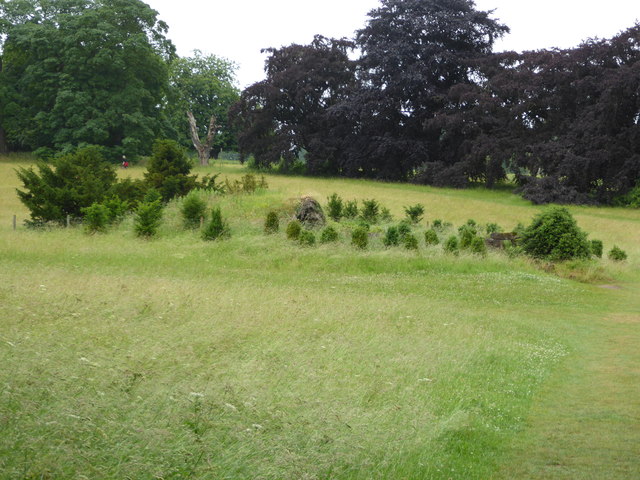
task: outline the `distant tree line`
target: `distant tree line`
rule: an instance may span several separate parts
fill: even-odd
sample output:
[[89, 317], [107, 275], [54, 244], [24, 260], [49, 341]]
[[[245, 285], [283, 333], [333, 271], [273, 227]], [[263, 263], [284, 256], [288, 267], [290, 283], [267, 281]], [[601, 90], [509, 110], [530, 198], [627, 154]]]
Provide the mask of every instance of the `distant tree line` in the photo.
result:
[[640, 177], [640, 23], [609, 40], [590, 39], [573, 49], [493, 53], [493, 43], [510, 29], [492, 18], [492, 12], [478, 11], [472, 0], [381, 0], [380, 7], [371, 11], [366, 25], [351, 39], [332, 39], [317, 35], [310, 44], [267, 49], [266, 78], [244, 90], [233, 111], [242, 156], [252, 155], [257, 167], [293, 168], [302, 159], [309, 174], [375, 178], [463, 188], [478, 181], [491, 187], [513, 173], [525, 197], [539, 203], [609, 203], [632, 192]]
[[234, 86], [236, 66], [230, 61], [195, 51], [193, 57], [180, 58], [176, 55], [174, 46], [166, 37], [167, 25], [158, 19], [157, 12], [140, 0], [14, 0], [0, 2], [0, 153], [13, 150], [35, 151], [44, 156], [70, 152], [85, 145], [99, 145], [111, 160], [126, 156], [150, 155], [153, 141], [158, 137], [173, 139], [186, 146], [192, 144], [186, 112], [191, 112], [196, 120], [199, 136], [206, 137], [211, 117], [215, 119], [214, 153], [235, 147], [235, 134], [230, 128], [227, 113], [229, 106], [238, 100], [240, 91]]

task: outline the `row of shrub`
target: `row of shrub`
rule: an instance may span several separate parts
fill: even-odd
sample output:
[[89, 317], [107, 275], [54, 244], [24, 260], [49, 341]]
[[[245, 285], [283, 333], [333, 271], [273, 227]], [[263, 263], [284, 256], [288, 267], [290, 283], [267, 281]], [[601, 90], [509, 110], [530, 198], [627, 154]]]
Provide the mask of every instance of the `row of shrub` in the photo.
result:
[[251, 174], [244, 175], [240, 180], [218, 182], [218, 175], [207, 175], [201, 178], [190, 174], [193, 164], [179, 144], [170, 140], [157, 140], [154, 145], [152, 155], [148, 160], [143, 179], [118, 179], [114, 165], [106, 161], [102, 149], [94, 146], [85, 147], [66, 155], [51, 159], [51, 163], [38, 162], [37, 171], [32, 168], [19, 168], [16, 173], [23, 184], [23, 189], [18, 191], [18, 196], [29, 210], [31, 218], [27, 225], [40, 226], [52, 223], [63, 224], [71, 220], [84, 219], [90, 230], [99, 231], [110, 223], [114, 223], [125, 214], [137, 210], [142, 203], [150, 203], [144, 199], [149, 191], [155, 191], [154, 196], [159, 195], [159, 201], [164, 204], [174, 198], [186, 196], [189, 192], [198, 189], [216, 193], [251, 193], [261, 188], [268, 188], [264, 177], [258, 178]]
[[[588, 240], [586, 233], [580, 229], [569, 211], [563, 207], [549, 207], [534, 218], [529, 226], [518, 225], [511, 236], [512, 240], [505, 241], [502, 245], [509, 255], [525, 254], [534, 258], [552, 261], [563, 261], [573, 259], [601, 258], [604, 250], [603, 242], [597, 239]], [[457, 229], [457, 233], [442, 238], [452, 225], [437, 218], [423, 233], [425, 246], [433, 246], [442, 243], [443, 251], [454, 254], [464, 251], [483, 256], [487, 253], [487, 237], [503, 230], [498, 224], [491, 223], [482, 227], [473, 220], [469, 220]], [[357, 201], [348, 202], [352, 205], [349, 216], [345, 216], [342, 201], [337, 194], [333, 194], [328, 200], [327, 206], [329, 217], [338, 222], [343, 218], [359, 218], [359, 222], [350, 231], [350, 243], [357, 248], [365, 249], [369, 246], [370, 234], [370, 227], [366, 220], [375, 221], [377, 216], [371, 215], [380, 207], [376, 200], [365, 200], [359, 217], [352, 215], [353, 211], [357, 211]], [[424, 207], [419, 204], [404, 209], [406, 217], [396, 225], [388, 226], [384, 232], [382, 242], [385, 247], [403, 246], [410, 250], [418, 249], [419, 244], [418, 235], [411, 229], [423, 219]], [[301, 245], [310, 246], [316, 244], [316, 233], [299, 221], [294, 219], [287, 224], [286, 235], [290, 240], [298, 241]], [[330, 225], [324, 228], [320, 233], [320, 244], [338, 241], [339, 235], [335, 227]], [[279, 229], [279, 220], [276, 212], [269, 212], [265, 221], [264, 229], [267, 234], [276, 233]], [[620, 261], [628, 258], [625, 252], [615, 245], [608, 253], [610, 259]]]

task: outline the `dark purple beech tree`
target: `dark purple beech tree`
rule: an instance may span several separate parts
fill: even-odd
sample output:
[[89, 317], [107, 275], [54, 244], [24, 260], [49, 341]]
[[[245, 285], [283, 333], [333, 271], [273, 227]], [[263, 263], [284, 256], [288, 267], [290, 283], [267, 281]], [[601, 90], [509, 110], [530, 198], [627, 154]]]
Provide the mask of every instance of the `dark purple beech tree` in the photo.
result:
[[266, 79], [250, 86], [242, 92], [241, 99], [232, 109], [231, 113], [239, 130], [238, 142], [242, 156], [253, 154], [258, 167], [268, 167], [283, 162], [286, 170], [306, 151], [309, 170], [317, 172], [324, 171], [338, 153], [334, 151], [333, 143], [328, 136], [327, 110], [332, 106], [344, 101], [353, 88], [355, 66], [348, 53], [354, 46], [352, 42], [343, 39], [339, 40], [316, 36], [310, 45], [293, 44], [279, 49], [270, 48], [263, 51], [269, 54], [265, 64]]
[[640, 179], [640, 23], [609, 40], [590, 40], [573, 49], [499, 54], [486, 59], [485, 72], [488, 78], [483, 96], [478, 97], [480, 106], [494, 106], [494, 120], [500, 132], [493, 131], [487, 150], [496, 158], [511, 159], [518, 172], [524, 196], [537, 203], [607, 203], [631, 190]]
[[434, 121], [439, 115], [460, 109], [460, 100], [450, 96], [451, 89], [475, 85], [477, 80], [474, 66], [478, 59], [492, 53], [493, 41], [508, 32], [508, 28], [491, 18], [491, 12], [477, 11], [472, 0], [382, 0], [380, 7], [370, 12], [368, 24], [357, 33], [356, 42], [363, 54], [359, 63], [361, 87], [349, 104], [358, 120], [346, 162], [369, 177], [406, 180], [419, 167], [437, 172], [433, 177], [463, 177], [464, 183], [470, 172], [457, 168], [458, 157], [448, 149], [461, 143], [464, 127]]

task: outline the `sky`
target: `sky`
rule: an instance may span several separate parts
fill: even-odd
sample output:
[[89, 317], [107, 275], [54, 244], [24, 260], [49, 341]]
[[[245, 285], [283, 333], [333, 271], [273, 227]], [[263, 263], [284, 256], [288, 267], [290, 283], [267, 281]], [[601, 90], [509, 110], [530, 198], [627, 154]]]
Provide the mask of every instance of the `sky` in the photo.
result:
[[[190, 56], [195, 49], [234, 61], [239, 67], [237, 72], [238, 86], [243, 88], [264, 78], [264, 61], [266, 57], [259, 50], [270, 47], [279, 47], [294, 43], [309, 44], [316, 33], [329, 37], [352, 37], [355, 31], [365, 25], [368, 12], [380, 5], [378, 0], [324, 0], [320, 1], [296, 0], [145, 0], [169, 26], [168, 36], [176, 46], [179, 56]], [[475, 0], [478, 10], [495, 10], [494, 17], [511, 28], [511, 33], [495, 44], [495, 51], [514, 50], [518, 51], [557, 47], [562, 48], [572, 47], [589, 38], [608, 38], [632, 26], [640, 17], [640, 0], [609, 0], [605, 2], [592, 0]]]

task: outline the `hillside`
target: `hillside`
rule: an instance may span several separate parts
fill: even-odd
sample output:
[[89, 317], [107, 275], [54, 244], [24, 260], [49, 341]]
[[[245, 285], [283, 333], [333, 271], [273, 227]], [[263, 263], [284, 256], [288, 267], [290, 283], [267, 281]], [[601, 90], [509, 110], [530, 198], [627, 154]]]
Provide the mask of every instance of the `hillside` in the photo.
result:
[[[464, 254], [454, 258], [420, 244], [419, 252], [382, 248], [379, 237], [368, 251], [356, 251], [344, 237], [338, 244], [304, 248], [287, 240], [283, 232], [267, 237], [262, 231], [265, 214], [273, 208], [286, 215], [295, 199], [309, 194], [323, 203], [334, 192], [349, 200], [377, 199], [399, 220], [406, 205], [424, 203], [426, 222], [439, 218], [458, 226], [471, 218], [481, 224], [496, 223], [510, 230], [519, 222], [527, 224], [539, 209], [507, 191], [447, 190], [390, 183], [267, 175], [268, 190], [251, 195], [211, 196], [208, 204], [220, 206], [232, 229], [230, 240], [203, 243], [197, 232], [182, 231], [178, 201], [168, 206], [159, 238], [148, 241], [136, 239], [130, 218], [106, 234], [87, 235], [79, 228], [36, 231], [10, 225], [12, 216], [27, 217], [14, 192], [18, 184], [13, 168], [30, 160], [0, 159], [0, 398], [0, 478], [261, 478], [340, 479], [635, 478], [639, 476], [640, 406], [640, 210], [570, 207], [580, 226], [609, 249], [615, 244], [626, 250], [630, 259], [621, 265], [606, 260], [579, 270], [590, 283], [571, 280], [570, 266], [550, 274], [527, 260], [492, 252], [485, 258]], [[217, 163], [206, 170], [234, 179], [247, 172], [233, 163]], [[143, 170], [135, 166], [126, 175], [140, 176]]]

